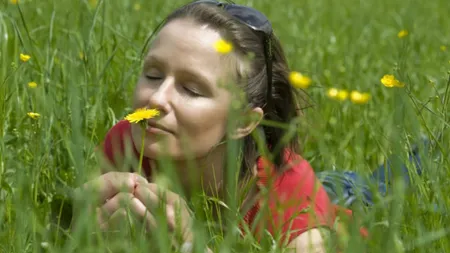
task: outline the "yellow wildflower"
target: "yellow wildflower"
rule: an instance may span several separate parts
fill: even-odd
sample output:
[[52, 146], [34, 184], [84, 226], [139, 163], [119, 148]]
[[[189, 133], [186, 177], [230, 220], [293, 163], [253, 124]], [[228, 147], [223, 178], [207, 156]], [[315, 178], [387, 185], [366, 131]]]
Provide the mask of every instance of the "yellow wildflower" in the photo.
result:
[[292, 71], [289, 76], [289, 80], [292, 86], [293, 86], [297, 88], [305, 89], [309, 87], [311, 85], [311, 81], [312, 82], [310, 78], [298, 72], [294, 71]]
[[216, 51], [222, 54], [227, 54], [231, 52], [233, 48], [233, 47], [231, 43], [221, 39], [222, 40], [219, 40], [214, 43], [214, 47]]
[[37, 83], [35, 82], [29, 82], [28, 85], [28, 87], [32, 88], [36, 88], [37, 87]]
[[384, 75], [381, 80], [381, 83], [385, 86], [390, 88], [393, 87], [404, 87], [405, 85], [405, 84], [401, 82], [394, 77], [394, 75]]
[[336, 98], [342, 101], [346, 100], [347, 99], [349, 94], [348, 95], [348, 91], [344, 90], [339, 90], [337, 94]]
[[90, 0], [88, 1], [90, 6], [92, 7], [90, 8], [95, 8], [97, 5], [97, 0]]
[[135, 11], [139, 11], [141, 8], [141, 7], [140, 3], [135, 3], [133, 6], [133, 7]]
[[16, 4], [20, 1], [18, 0], [10, 0], [10, 3], [12, 4]]
[[397, 34], [398, 38], [403, 38], [407, 36], [409, 34], [407, 30], [402, 30]]
[[446, 51], [447, 49], [448, 48], [444, 45], [443, 45], [441, 46], [440, 47], [441, 51]]
[[154, 109], [139, 108], [134, 112], [126, 116], [125, 119], [131, 123], [138, 123], [144, 120], [151, 119], [160, 114], [158, 110]]
[[339, 90], [335, 88], [330, 88], [327, 93], [328, 97], [332, 98], [336, 98], [339, 92]]
[[20, 56], [20, 60], [24, 62], [26, 62], [32, 57], [26, 54], [22, 54], [21, 52]]
[[34, 119], [38, 119], [40, 116], [40, 114], [38, 113], [32, 112], [28, 112], [27, 114], [30, 118]]
[[368, 93], [361, 93], [357, 91], [352, 91], [350, 95], [350, 98], [353, 103], [358, 104], [363, 104], [367, 103], [370, 99], [370, 94]]

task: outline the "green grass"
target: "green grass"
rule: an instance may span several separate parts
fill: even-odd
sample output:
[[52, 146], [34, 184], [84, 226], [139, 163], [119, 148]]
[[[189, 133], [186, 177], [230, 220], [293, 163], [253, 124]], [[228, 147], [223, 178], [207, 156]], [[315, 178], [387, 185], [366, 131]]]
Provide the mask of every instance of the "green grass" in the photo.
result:
[[[314, 107], [305, 110], [306, 116], [299, 131], [302, 137], [303, 156], [308, 159], [317, 171], [336, 169], [369, 173], [393, 154], [398, 155], [393, 164], [407, 161], [407, 149], [423, 135], [436, 142], [430, 149], [421, 148], [425, 171], [422, 177], [413, 176], [413, 186], [405, 191], [400, 184], [388, 199], [378, 199], [373, 207], [366, 210], [362, 216], [372, 235], [367, 245], [351, 235], [348, 252], [391, 252], [450, 252], [449, 183], [450, 161], [450, 86], [449, 80], [450, 60], [450, 7], [447, 0], [421, 1], [396, 0], [356, 1], [309, 0], [303, 1], [259, 0], [255, 1], [240, 1], [262, 10], [271, 20], [276, 33], [282, 41], [292, 69], [305, 73], [313, 79], [313, 85], [306, 90]], [[98, 164], [93, 152], [112, 125], [130, 110], [132, 92], [139, 73], [146, 40], [154, 27], [175, 7], [185, 2], [177, 0], [131, 1], [98, 1], [96, 8], [87, 1], [43, 1], [21, 0], [19, 6], [4, 0], [0, 3], [0, 97], [0, 145], [0, 252], [149, 252], [169, 250], [168, 235], [162, 229], [151, 239], [143, 239], [135, 227], [116, 236], [102, 238], [87, 219], [69, 231], [71, 213], [70, 190], [98, 173]], [[281, 252], [268, 239], [259, 245], [249, 236], [243, 238], [214, 226], [210, 209], [205, 209], [205, 222], [198, 222], [195, 230], [199, 239], [213, 248], [225, 252]], [[332, 87], [368, 92], [373, 96], [368, 104], [360, 105], [332, 100], [326, 96], [327, 89]], [[408, 85], [403, 88], [385, 88], [379, 81], [384, 74], [393, 74]], [[31, 60], [25, 63], [19, 60], [19, 53], [31, 54]], [[201, 197], [193, 205], [194, 210], [203, 211], [203, 201]], [[39, 120], [32, 120], [26, 116], [30, 111], [42, 114]], [[399, 39], [396, 34], [403, 29], [410, 31], [407, 37]], [[28, 88], [27, 83], [33, 81], [39, 83], [36, 89]], [[438, 204], [442, 212], [434, 212], [433, 203]], [[135, 4], [140, 4], [140, 10], [135, 10]], [[232, 228], [236, 223], [231, 222], [227, 228]]]

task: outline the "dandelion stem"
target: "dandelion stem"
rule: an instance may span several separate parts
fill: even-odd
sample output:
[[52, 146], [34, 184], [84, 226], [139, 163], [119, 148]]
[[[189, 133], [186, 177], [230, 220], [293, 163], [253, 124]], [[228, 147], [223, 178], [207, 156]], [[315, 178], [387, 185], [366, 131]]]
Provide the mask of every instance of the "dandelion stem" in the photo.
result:
[[144, 124], [141, 124], [142, 133], [141, 142], [140, 155], [139, 159], [138, 172], [139, 175], [142, 175], [142, 167], [143, 157], [144, 149], [145, 135], [145, 131], [146, 129]]

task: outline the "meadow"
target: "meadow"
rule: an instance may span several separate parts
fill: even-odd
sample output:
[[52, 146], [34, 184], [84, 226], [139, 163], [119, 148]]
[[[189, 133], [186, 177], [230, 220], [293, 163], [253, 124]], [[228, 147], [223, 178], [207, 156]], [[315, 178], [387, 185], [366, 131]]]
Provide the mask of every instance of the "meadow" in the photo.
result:
[[[358, 213], [371, 235], [368, 241], [360, 240], [355, 229], [350, 232], [344, 252], [450, 252], [450, 154], [450, 6], [447, 0], [365, 0], [306, 0], [294, 1], [272, 0], [236, 1], [255, 7], [268, 16], [285, 49], [291, 69], [309, 77], [312, 83], [303, 89], [308, 95], [308, 105], [299, 130], [303, 155], [317, 171], [336, 170], [352, 170], [365, 176], [392, 157], [394, 168], [404, 162], [411, 174], [411, 184], [408, 188], [397, 180], [388, 197], [377, 196], [373, 206], [359, 209]], [[70, 222], [73, 212], [72, 190], [99, 173], [98, 160], [94, 152], [109, 129], [131, 111], [131, 99], [147, 47], [148, 38], [158, 23], [173, 10], [187, 1], [177, 0], [109, 0], [51, 1], [22, 0], [16, 1], [0, 0], [0, 98], [0, 183], [0, 252], [171, 252], [168, 230], [160, 229], [149, 240], [141, 236], [137, 227], [132, 226], [123, 233], [101, 236], [93, 226], [92, 217], [86, 214], [86, 220], [75, 226]], [[252, 236], [240, 237], [234, 230], [238, 221], [230, 210], [226, 229], [202, 225], [214, 223], [208, 210], [203, 208], [203, 200], [193, 202], [193, 209], [205, 213], [203, 223], [199, 222], [195, 227], [199, 242], [206, 243], [217, 252], [283, 252], [283, 248], [276, 246], [277, 237], [259, 243]], [[408, 151], [417, 144], [424, 172], [419, 177], [408, 158]], [[384, 75], [394, 75], [401, 87], [387, 87], [380, 82]], [[351, 91], [371, 94], [368, 101], [351, 101]], [[394, 182], [402, 176], [398, 170], [393, 171]], [[422, 138], [428, 139], [431, 143], [424, 146]]]

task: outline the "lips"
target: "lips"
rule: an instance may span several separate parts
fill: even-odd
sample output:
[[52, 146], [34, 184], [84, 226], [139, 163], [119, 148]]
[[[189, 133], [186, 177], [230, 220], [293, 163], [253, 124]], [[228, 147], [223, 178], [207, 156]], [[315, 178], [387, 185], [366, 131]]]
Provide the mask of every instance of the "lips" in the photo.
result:
[[173, 131], [172, 131], [166, 127], [156, 122], [152, 121], [148, 121], [148, 126], [152, 128], [158, 129], [169, 133], [174, 134]]

